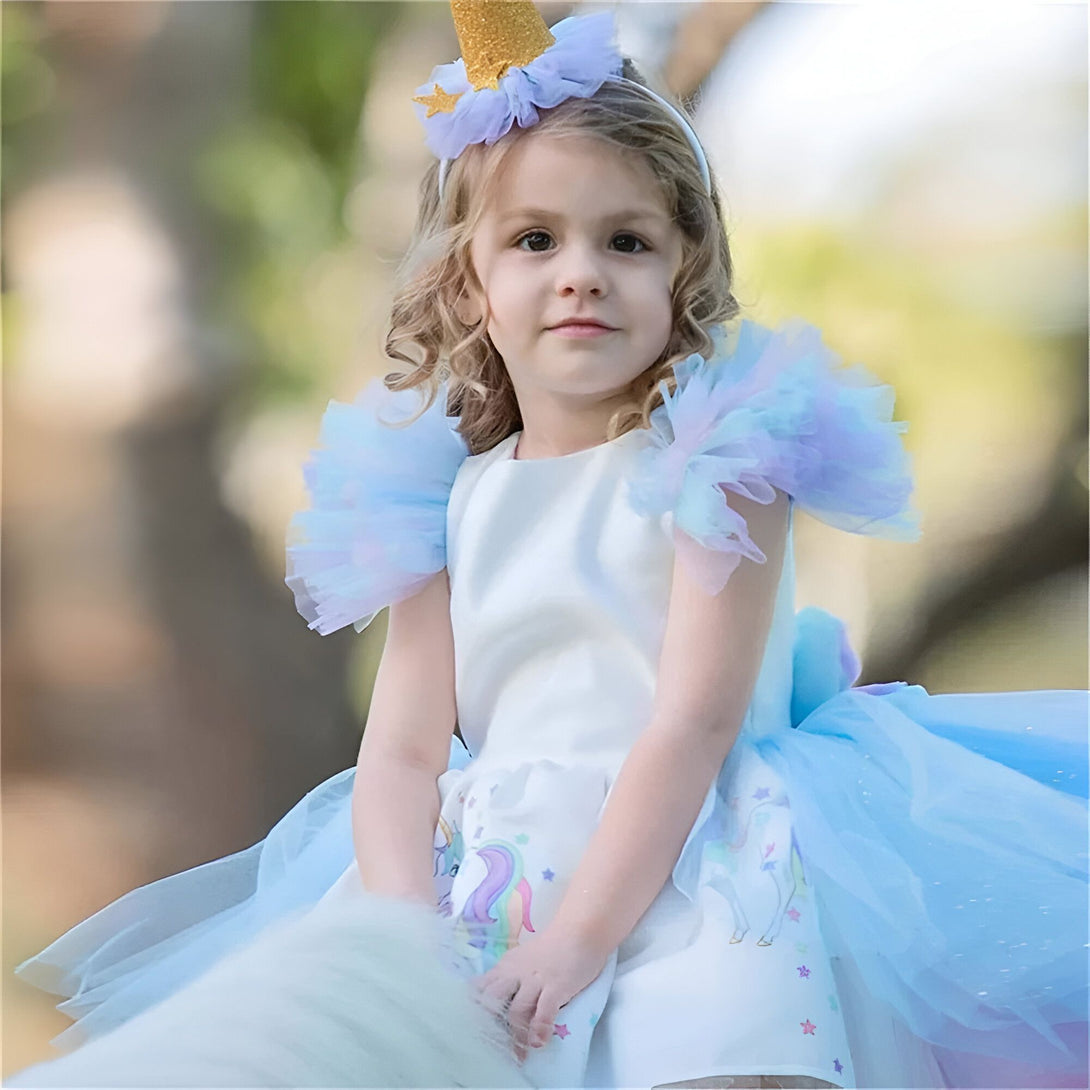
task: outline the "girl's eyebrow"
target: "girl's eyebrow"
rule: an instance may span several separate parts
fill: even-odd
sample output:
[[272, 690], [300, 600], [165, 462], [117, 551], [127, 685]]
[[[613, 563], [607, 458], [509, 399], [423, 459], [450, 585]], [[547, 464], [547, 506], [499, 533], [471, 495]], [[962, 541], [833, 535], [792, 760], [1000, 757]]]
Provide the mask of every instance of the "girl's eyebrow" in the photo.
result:
[[[624, 221], [629, 222], [640, 220], [660, 222], [669, 219], [664, 212], [649, 207], [623, 210], [601, 217], [604, 222]], [[563, 218], [562, 214], [544, 209], [534, 208], [525, 208], [509, 211], [500, 217], [501, 223], [520, 218], [549, 219], [559, 219]]]

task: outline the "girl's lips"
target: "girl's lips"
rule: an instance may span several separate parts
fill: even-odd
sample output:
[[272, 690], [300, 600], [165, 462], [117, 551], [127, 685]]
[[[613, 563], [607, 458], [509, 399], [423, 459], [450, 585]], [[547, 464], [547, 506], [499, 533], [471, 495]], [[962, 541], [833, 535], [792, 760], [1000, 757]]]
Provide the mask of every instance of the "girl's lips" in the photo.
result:
[[571, 338], [587, 338], [601, 336], [615, 331], [616, 330], [593, 324], [574, 323], [566, 325], [553, 327], [551, 331], [560, 336]]

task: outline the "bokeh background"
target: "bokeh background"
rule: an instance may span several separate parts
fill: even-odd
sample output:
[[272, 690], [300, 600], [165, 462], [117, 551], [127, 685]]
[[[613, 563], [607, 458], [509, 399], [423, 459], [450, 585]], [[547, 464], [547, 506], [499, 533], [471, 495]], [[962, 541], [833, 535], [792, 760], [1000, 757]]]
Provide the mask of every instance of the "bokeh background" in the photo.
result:
[[[283, 583], [284, 529], [304, 499], [301, 468], [328, 399], [346, 400], [386, 367], [381, 348], [394, 268], [412, 227], [416, 186], [429, 157], [408, 99], [434, 66], [459, 55], [445, 2], [3, 2], [2, 18], [3, 502], [3, 1074], [42, 1058], [68, 1019], [11, 975], [14, 965], [128, 888], [253, 844], [309, 787], [354, 762], [386, 622], [322, 639], [305, 628]], [[549, 23], [578, 10], [615, 9], [623, 49], [694, 108], [727, 206], [739, 297], [751, 318], [770, 323], [797, 315], [821, 326], [834, 349], [895, 385], [916, 469], [924, 538], [913, 546], [856, 539], [798, 519], [799, 605], [820, 604], [845, 618], [864, 661], [863, 681], [906, 679], [943, 692], [1086, 686], [1087, 10], [1084, 4], [541, 3], [539, 5]]]

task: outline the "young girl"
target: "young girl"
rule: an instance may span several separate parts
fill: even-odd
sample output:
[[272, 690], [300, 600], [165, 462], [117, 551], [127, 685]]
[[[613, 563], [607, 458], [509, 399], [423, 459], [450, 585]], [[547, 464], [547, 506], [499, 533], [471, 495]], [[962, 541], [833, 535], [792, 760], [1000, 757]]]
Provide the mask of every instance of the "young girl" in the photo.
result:
[[261, 949], [263, 1003], [284, 1010], [300, 993], [300, 975], [376, 1009], [353, 973], [325, 974], [318, 954], [373, 926], [374, 894], [409, 914], [423, 907], [439, 926], [434, 958], [500, 1019], [524, 1078], [536, 1086], [1085, 1086], [1085, 694], [1057, 692], [933, 696], [907, 683], [852, 688], [859, 666], [835, 617], [794, 607], [792, 525], [796, 506], [844, 530], [912, 539], [911, 484], [890, 388], [838, 363], [814, 328], [795, 322], [773, 332], [738, 317], [720, 205], [702, 148], [685, 117], [647, 88], [614, 48], [609, 14], [566, 19], [548, 31], [530, 3], [452, 2], [464, 58], [436, 69], [414, 99], [438, 162], [428, 171], [386, 348], [406, 369], [368, 387], [353, 405], [330, 404], [307, 478], [314, 505], [294, 522], [288, 581], [312, 629], [363, 628], [388, 604], [391, 621], [357, 766], [320, 785], [253, 849], [133, 891], [20, 967], [23, 978], [73, 997], [67, 1044], [98, 1037], [131, 1056], [150, 1040], [184, 1039], [205, 1056], [219, 1040], [254, 1053], [321, 1029], [324, 1006], [295, 1025], [218, 1026], [200, 1007], [214, 993], [219, 1018], [255, 993], [227, 955]]

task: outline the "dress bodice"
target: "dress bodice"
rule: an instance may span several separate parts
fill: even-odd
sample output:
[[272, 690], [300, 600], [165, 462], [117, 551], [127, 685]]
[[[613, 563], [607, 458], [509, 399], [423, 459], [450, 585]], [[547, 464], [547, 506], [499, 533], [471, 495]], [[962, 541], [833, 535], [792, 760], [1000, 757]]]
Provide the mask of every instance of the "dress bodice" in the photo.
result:
[[[671, 514], [651, 518], [635, 513], [625, 493], [633, 461], [650, 436], [645, 429], [635, 429], [607, 443], [560, 457], [515, 460], [516, 433], [484, 453], [467, 458], [457, 474], [448, 507], [447, 548], [456, 667], [456, 694], [460, 729], [471, 755], [487, 765], [547, 759], [566, 764], [591, 762], [615, 773], [651, 714], [671, 587], [674, 551]], [[764, 732], [789, 723], [794, 580], [789, 541], [770, 637], [745, 728]]]

